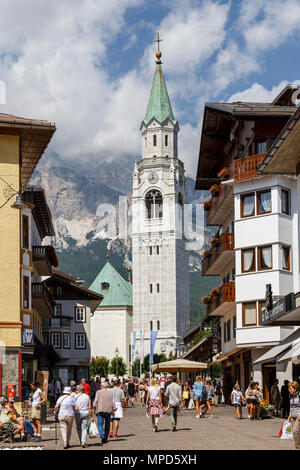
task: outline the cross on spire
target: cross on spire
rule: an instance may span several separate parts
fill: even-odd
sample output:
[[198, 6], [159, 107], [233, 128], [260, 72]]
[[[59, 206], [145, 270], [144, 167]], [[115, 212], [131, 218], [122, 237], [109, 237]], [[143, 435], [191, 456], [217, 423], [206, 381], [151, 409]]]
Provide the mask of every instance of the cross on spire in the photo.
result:
[[160, 42], [164, 41], [162, 40], [164, 39], [160, 39], [159, 32], [155, 33], [157, 34], [157, 38], [154, 42], [158, 44], [158, 51], [160, 51]]

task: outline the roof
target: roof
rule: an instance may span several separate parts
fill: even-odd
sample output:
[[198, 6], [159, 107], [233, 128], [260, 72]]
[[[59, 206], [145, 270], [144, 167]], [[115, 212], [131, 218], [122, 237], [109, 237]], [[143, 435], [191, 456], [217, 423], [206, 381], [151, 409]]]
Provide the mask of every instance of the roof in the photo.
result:
[[280, 99], [271, 103], [238, 102], [228, 103], [222, 103], [210, 102], [205, 104], [198, 162], [196, 185], [196, 189], [208, 189], [213, 184], [218, 183], [217, 173], [222, 167], [227, 165], [230, 151], [229, 143], [233, 140], [233, 131], [235, 130], [239, 120], [251, 120], [265, 118], [269, 118], [282, 122], [281, 130], [287, 120], [295, 112], [295, 106], [288, 101], [286, 93], [281, 92], [285, 98], [284, 103], [289, 103], [289, 105], [283, 104], [278, 104]]
[[[103, 268], [90, 286], [90, 289], [100, 294], [104, 297], [100, 307], [123, 306], [132, 306], [132, 285], [122, 277], [116, 269], [112, 265], [108, 260]], [[102, 283], [109, 284], [108, 288], [103, 288]]]
[[273, 144], [270, 148], [258, 169], [259, 172], [281, 174], [300, 174], [300, 118], [300, 107], [298, 107], [282, 130]]
[[161, 123], [168, 118], [175, 124], [177, 122], [174, 117], [168, 93], [162, 69], [160, 63], [157, 63], [156, 69], [154, 77], [151, 91], [144, 122], [146, 125], [154, 118]]
[[0, 113], [0, 133], [16, 135], [20, 136], [20, 143], [21, 165], [20, 169], [21, 175], [21, 184], [23, 188], [28, 182], [38, 162], [48, 145], [56, 129], [55, 124], [47, 121], [31, 119], [20, 117], [9, 114]]
[[46, 198], [45, 194], [44, 189], [38, 186], [27, 186], [22, 194], [23, 200], [34, 205], [32, 212], [37, 228], [42, 239], [46, 236], [55, 236], [55, 231], [53, 226], [52, 217]]

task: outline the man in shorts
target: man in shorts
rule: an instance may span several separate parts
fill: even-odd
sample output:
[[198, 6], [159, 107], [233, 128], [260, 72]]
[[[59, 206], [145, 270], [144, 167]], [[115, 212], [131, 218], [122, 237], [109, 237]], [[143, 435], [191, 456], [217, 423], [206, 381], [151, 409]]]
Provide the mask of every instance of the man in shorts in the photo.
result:
[[133, 405], [135, 394], [136, 388], [132, 378], [130, 378], [127, 387], [127, 392], [129, 401], [129, 405], [131, 403], [132, 408], [134, 405]]

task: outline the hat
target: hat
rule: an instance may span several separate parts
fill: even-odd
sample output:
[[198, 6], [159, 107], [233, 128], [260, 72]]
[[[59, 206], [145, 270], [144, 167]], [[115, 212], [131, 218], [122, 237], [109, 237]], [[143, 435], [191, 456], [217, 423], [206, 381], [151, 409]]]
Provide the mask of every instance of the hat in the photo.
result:
[[71, 394], [72, 390], [71, 387], [65, 387], [63, 391], [63, 394]]

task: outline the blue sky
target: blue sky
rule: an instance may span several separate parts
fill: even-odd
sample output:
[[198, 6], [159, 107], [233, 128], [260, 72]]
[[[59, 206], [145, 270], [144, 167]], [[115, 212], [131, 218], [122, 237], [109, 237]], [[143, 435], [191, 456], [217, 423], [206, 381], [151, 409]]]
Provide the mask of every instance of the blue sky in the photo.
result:
[[300, 0], [234, 0], [230, 1], [212, 0], [109, 0], [72, 0], [72, 9], [68, 0], [55, 0], [51, 2], [12, 0], [1, 0], [0, 79], [6, 83], [6, 103], [0, 105], [0, 112], [9, 113], [54, 121], [58, 129], [50, 146], [64, 158], [96, 159], [111, 159], [135, 155], [139, 160], [141, 147], [139, 127], [145, 113], [155, 67], [155, 35], [158, 30], [164, 40], [161, 44], [163, 67], [174, 112], [180, 123], [180, 155], [189, 173], [195, 172], [199, 146], [203, 108], [205, 101], [226, 101], [230, 100], [271, 101], [286, 83], [299, 80]]

